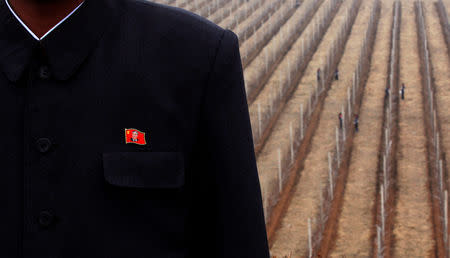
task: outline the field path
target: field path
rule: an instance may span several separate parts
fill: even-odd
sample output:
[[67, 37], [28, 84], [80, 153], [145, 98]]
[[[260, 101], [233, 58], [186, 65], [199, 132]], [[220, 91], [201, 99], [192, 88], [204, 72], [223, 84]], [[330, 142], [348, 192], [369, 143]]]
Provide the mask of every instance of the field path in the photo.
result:
[[445, 160], [450, 161], [450, 157], [449, 153], [450, 149], [450, 127], [450, 67], [449, 56], [444, 53], [447, 47], [445, 41], [438, 15], [436, 8], [432, 2], [424, 2], [426, 27], [433, 72], [435, 89], [435, 95], [438, 109], [437, 112], [437, 117], [441, 127], [441, 133], [440, 137], [443, 145], [441, 148], [445, 156]]
[[[283, 157], [286, 157], [290, 147], [289, 138], [289, 124], [291, 123], [298, 128], [300, 123], [300, 106], [303, 105], [306, 109], [309, 97], [314, 90], [313, 84], [303, 82], [308, 82], [315, 77], [315, 69], [322, 64], [323, 60], [326, 60], [326, 55], [333, 41], [337, 36], [337, 32], [344, 22], [346, 8], [351, 6], [352, 0], [347, 0], [342, 4], [319, 45], [311, 60], [306, 68], [303, 76], [274, 126], [263, 148], [257, 158], [257, 162], [260, 179], [263, 192], [263, 199], [266, 201], [265, 206], [266, 210], [270, 204], [275, 203], [275, 200], [268, 200], [274, 198], [279, 189], [278, 184], [278, 148], [280, 148]], [[280, 77], [275, 77], [278, 73], [277, 71], [266, 86], [271, 86], [273, 80], [278, 80]], [[305, 33], [300, 37], [305, 37], [311, 33], [312, 27], [308, 26]], [[267, 95], [264, 93], [259, 96], [257, 101], [261, 101], [261, 97]], [[250, 107], [250, 112], [254, 109], [253, 103]]]
[[434, 254], [435, 244], [433, 237], [432, 213], [428, 177], [425, 128], [424, 124], [423, 101], [420, 71], [420, 61], [417, 42], [418, 38], [415, 19], [414, 5], [413, 1], [403, 1], [402, 6], [402, 17], [400, 35], [400, 82], [404, 82], [407, 88], [406, 93], [406, 99], [400, 102], [399, 123], [399, 137], [397, 159], [397, 182], [398, 188], [393, 231], [394, 237], [393, 253], [395, 257], [429, 257]]
[[[340, 81], [334, 81], [325, 100], [318, 127], [312, 140], [310, 152], [306, 158], [299, 182], [294, 188], [292, 200], [282, 221], [271, 250], [272, 254], [281, 257], [292, 251], [293, 257], [302, 257], [307, 251], [307, 218], [316, 218], [319, 213], [320, 196], [328, 178], [328, 151], [334, 150], [335, 128], [337, 124], [337, 114], [347, 96], [347, 88], [351, 84], [352, 74], [356, 66], [365, 32], [367, 28], [372, 5], [372, 1], [362, 1], [362, 3], [351, 31], [339, 66], [340, 74]], [[326, 59], [325, 55], [321, 58], [312, 60], [297, 90], [290, 101], [301, 100], [307, 88], [310, 93], [315, 83], [315, 69], [321, 66]], [[342, 11], [354, 1], [345, 1], [339, 12], [337, 22], [343, 23]], [[329, 49], [328, 39], [322, 42], [318, 49], [318, 53], [323, 49]], [[329, 28], [330, 35], [337, 35], [338, 30]], [[302, 101], [298, 101], [291, 107], [297, 109]], [[313, 223], [313, 231], [317, 225]], [[264, 157], [263, 151], [260, 157]], [[287, 113], [293, 112], [288, 109]]]
[[348, 178], [345, 190], [342, 212], [339, 218], [336, 244], [329, 257], [347, 257], [351, 256], [364, 257], [370, 256], [372, 247], [371, 236], [374, 216], [373, 209], [375, 202], [376, 188], [377, 182], [378, 158], [383, 121], [383, 107], [384, 89], [387, 78], [390, 49], [390, 33], [392, 22], [392, 1], [382, 1], [380, 19], [374, 47], [370, 71], [363, 97], [360, 113], [360, 130], [354, 137]]

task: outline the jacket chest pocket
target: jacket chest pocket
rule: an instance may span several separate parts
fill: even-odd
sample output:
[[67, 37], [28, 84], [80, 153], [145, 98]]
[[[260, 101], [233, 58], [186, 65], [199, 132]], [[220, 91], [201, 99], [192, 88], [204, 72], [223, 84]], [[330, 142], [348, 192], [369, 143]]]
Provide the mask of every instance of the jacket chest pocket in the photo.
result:
[[103, 164], [105, 180], [112, 185], [123, 187], [136, 188], [163, 189], [179, 188], [184, 185], [184, 160], [182, 152], [103, 152]]
[[108, 246], [124, 246], [123, 242], [132, 243], [126, 248], [140, 248], [149, 252], [151, 257], [151, 251], [158, 250], [162, 251], [154, 257], [168, 257], [169, 252], [174, 254], [175, 250], [163, 249], [169, 243], [174, 243], [171, 247], [182, 253], [184, 248], [187, 212], [185, 189], [185, 172], [183, 152], [161, 152], [139, 151], [128, 151], [118, 148], [116, 152], [112, 151], [103, 152], [103, 169], [105, 184], [102, 194], [103, 201], [96, 203], [97, 214], [93, 217], [99, 218], [100, 222], [108, 229], [105, 238], [109, 239]]

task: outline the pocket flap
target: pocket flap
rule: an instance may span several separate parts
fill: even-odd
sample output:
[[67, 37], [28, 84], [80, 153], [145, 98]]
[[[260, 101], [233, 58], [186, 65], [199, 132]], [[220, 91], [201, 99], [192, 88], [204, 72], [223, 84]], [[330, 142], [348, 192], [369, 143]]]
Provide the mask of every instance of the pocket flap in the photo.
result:
[[109, 152], [103, 154], [103, 162], [104, 176], [107, 182], [113, 185], [126, 187], [145, 188], [177, 188], [184, 185], [184, 161], [182, 152]]

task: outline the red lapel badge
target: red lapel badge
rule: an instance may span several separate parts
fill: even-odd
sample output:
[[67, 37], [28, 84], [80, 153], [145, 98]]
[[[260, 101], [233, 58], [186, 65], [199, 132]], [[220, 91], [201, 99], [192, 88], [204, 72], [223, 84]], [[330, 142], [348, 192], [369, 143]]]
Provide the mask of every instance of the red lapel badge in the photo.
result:
[[139, 130], [132, 128], [126, 128], [125, 131], [125, 144], [132, 143], [140, 145], [146, 145], [145, 133]]

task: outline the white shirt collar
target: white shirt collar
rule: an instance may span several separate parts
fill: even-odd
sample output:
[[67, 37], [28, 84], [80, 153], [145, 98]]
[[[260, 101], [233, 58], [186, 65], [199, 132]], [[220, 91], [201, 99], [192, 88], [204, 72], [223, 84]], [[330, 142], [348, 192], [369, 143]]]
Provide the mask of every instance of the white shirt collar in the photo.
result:
[[11, 7], [8, 2], [8, 0], [5, 0], [6, 3], [8, 7], [12, 13], [15, 17], [20, 23], [35, 39], [39, 41], [43, 39], [49, 34], [62, 23], [76, 11], [84, 2], [84, 1], [79, 5], [70, 13], [64, 18], [60, 21], [53, 27], [48, 31], [40, 38], [31, 31], [26, 25], [19, 17], [14, 11]]

